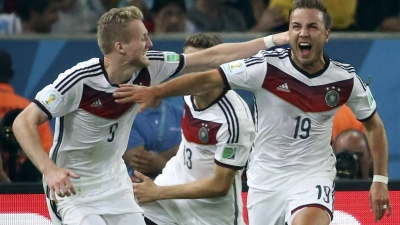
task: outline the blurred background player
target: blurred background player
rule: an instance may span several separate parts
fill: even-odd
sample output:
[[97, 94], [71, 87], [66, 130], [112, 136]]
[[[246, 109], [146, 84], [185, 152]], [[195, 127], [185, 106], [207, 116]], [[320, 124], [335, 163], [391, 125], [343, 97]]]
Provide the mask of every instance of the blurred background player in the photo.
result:
[[[200, 92], [191, 96], [185, 96], [184, 113], [182, 124], [182, 139], [177, 155], [168, 162], [162, 173], [154, 180], [155, 184], [148, 178], [137, 172], [138, 178], [142, 179], [143, 183], [134, 184], [135, 194], [138, 201], [143, 203], [153, 202], [141, 205], [145, 212], [145, 216], [148, 220], [146, 224], [177, 224], [228, 225], [237, 224], [244, 225], [241, 194], [242, 190], [241, 177], [242, 170], [246, 164], [255, 132], [251, 113], [245, 101], [235, 92], [231, 90], [227, 91], [221, 88]], [[214, 35], [200, 33], [187, 38], [184, 47], [184, 54], [190, 54], [220, 44], [221, 40]]]
[[[16, 116], [11, 115], [8, 117], [9, 113], [13, 113], [17, 110], [21, 110], [25, 108], [30, 104], [29, 100], [15, 93], [13, 87], [9, 84], [14, 75], [14, 71], [12, 67], [12, 59], [10, 54], [4, 50], [0, 48], [0, 118], [1, 124], [9, 124], [10, 133], [8, 138], [14, 138], [12, 132], [11, 125]], [[24, 169], [27, 165], [31, 165], [31, 162], [21, 150], [18, 144], [9, 144], [10, 141], [3, 139], [7, 137], [0, 137], [0, 154], [3, 159], [2, 168], [4, 171], [3, 177], [5, 175], [10, 176], [11, 181], [16, 182], [36, 182], [41, 180], [41, 177], [36, 168], [30, 166], [28, 171]], [[40, 140], [45, 151], [48, 154], [52, 145], [53, 137], [49, 122], [46, 122], [39, 127]], [[11, 162], [10, 160], [10, 154], [16, 154], [16, 159], [14, 156]], [[0, 127], [3, 136], [5, 127]], [[5, 116], [11, 121], [4, 121]]]
[[154, 0], [152, 8], [151, 7], [152, 18], [154, 26], [154, 33], [164, 33], [179, 32], [191, 34], [196, 32], [198, 30], [193, 22], [188, 19], [187, 9], [185, 4], [185, 0]]
[[337, 135], [333, 142], [333, 149], [337, 159], [336, 167], [337, 169], [337, 179], [372, 179], [373, 170], [372, 165], [372, 158], [369, 147], [367, 139], [365, 134], [359, 130], [355, 129], [348, 129], [343, 131]]
[[23, 33], [37, 33], [42, 34], [51, 32], [53, 24], [59, 19], [59, 13], [61, 4], [63, 0], [16, 0], [15, 7], [15, 12], [8, 14], [6, 13], [0, 14], [0, 33], [12, 34]]
[[133, 124], [129, 138], [127, 150], [124, 154], [123, 158], [128, 167], [128, 172], [132, 179], [132, 180], [136, 180], [133, 171], [136, 170], [154, 179], [159, 174], [160, 174], [166, 163], [171, 157], [175, 156], [181, 141], [181, 124], [183, 109], [174, 104], [168, 102], [167, 100], [157, 99], [152, 104], [152, 105], [141, 113], [137, 114]]
[[349, 129], [354, 129], [358, 130], [362, 132], [365, 132], [365, 128], [363, 124], [356, 118], [354, 114], [351, 110], [347, 105], [344, 105], [340, 107], [340, 108], [335, 114], [333, 119], [332, 132], [332, 141], [334, 141], [339, 133]]

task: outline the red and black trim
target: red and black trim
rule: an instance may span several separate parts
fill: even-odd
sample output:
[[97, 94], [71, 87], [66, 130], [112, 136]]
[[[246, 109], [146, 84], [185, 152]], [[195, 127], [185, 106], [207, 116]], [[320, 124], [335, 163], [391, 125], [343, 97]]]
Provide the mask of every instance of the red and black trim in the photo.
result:
[[327, 212], [330, 217], [331, 222], [333, 219], [333, 212], [331, 210], [324, 206], [319, 204], [306, 204], [308, 205], [303, 205], [296, 208], [291, 211], [291, 215], [295, 214], [298, 211], [302, 209], [311, 207], [318, 208], [319, 208]]

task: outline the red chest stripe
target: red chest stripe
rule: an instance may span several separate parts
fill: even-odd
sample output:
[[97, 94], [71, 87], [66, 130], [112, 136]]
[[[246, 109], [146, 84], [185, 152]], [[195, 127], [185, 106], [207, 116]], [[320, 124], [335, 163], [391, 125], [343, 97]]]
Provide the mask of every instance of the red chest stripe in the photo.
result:
[[[198, 144], [209, 145], [213, 145], [217, 143], [216, 135], [220, 128], [222, 124], [204, 120], [194, 118], [188, 106], [185, 103], [184, 108], [184, 113], [182, 121], [182, 130], [185, 137], [188, 142], [192, 142]], [[207, 142], [203, 143], [200, 139], [200, 130], [205, 131], [202, 133], [207, 135]]]
[[[344, 80], [327, 84], [316, 86], [309, 86], [306, 84], [301, 82], [272, 65], [268, 64], [268, 70], [264, 81], [262, 87], [285, 101], [299, 108], [305, 112], [325, 112], [342, 105], [349, 99], [353, 86], [353, 79]], [[338, 97], [337, 104], [333, 106], [329, 106], [326, 100], [327, 95], [329, 91], [332, 91], [338, 93]], [[331, 96], [333, 99], [335, 96]]]
[[133, 106], [133, 103], [125, 104], [119, 104], [115, 103], [115, 99], [111, 93], [109, 93], [93, 89], [87, 85], [84, 85], [82, 97], [79, 107], [84, 110], [97, 116], [108, 119], [117, 119]]

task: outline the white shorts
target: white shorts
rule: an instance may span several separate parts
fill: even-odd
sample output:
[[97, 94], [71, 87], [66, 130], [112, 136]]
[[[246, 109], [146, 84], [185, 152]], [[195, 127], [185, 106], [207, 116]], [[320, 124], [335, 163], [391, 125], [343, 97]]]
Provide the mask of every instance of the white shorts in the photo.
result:
[[318, 207], [326, 211], [332, 220], [333, 215], [334, 191], [334, 185], [333, 178], [329, 178], [326, 173], [303, 179], [301, 182], [288, 182], [283, 186], [276, 190], [270, 191], [249, 188], [248, 195], [247, 204], [249, 220], [249, 225], [285, 225], [285, 222], [291, 221], [294, 214], [301, 209], [308, 207]]
[[[157, 200], [156, 202], [154, 202], [143, 204], [141, 206], [144, 211], [144, 213], [145, 217], [158, 225], [176, 225], [178, 224], [160, 204]], [[163, 200], [164, 203], [168, 204], [172, 204], [174, 203], [170, 200]], [[176, 216], [180, 213], [178, 209], [177, 208]]]
[[[134, 196], [132, 184], [128, 176], [126, 180], [122, 182], [117, 186], [109, 189], [103, 192], [97, 193], [93, 195], [74, 195], [62, 198], [57, 198], [58, 202], [57, 205], [52, 201], [46, 198], [48, 208], [50, 216], [54, 224], [58, 225], [65, 224], [83, 225], [88, 220], [98, 220], [100, 215], [105, 221], [110, 220], [128, 221], [125, 223], [120, 222], [116, 223], [110, 223], [106, 222], [105, 224], [122, 224], [120, 225], [144, 224], [143, 211], [137, 203]], [[139, 218], [138, 221], [123, 218]], [[44, 183], [45, 191], [47, 194], [46, 187]]]

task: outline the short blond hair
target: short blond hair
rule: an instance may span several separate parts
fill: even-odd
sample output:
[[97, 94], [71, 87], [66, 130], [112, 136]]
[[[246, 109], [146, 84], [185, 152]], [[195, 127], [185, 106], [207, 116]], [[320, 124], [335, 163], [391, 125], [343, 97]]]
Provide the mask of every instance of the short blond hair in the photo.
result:
[[125, 42], [128, 42], [131, 35], [128, 26], [131, 21], [136, 20], [143, 20], [143, 13], [137, 7], [133, 6], [126, 6], [128, 7], [117, 8], [113, 8], [108, 11], [102, 15], [98, 22], [97, 31], [97, 38], [99, 47], [101, 51], [104, 55], [109, 54], [114, 46], [114, 43], [118, 40]]

